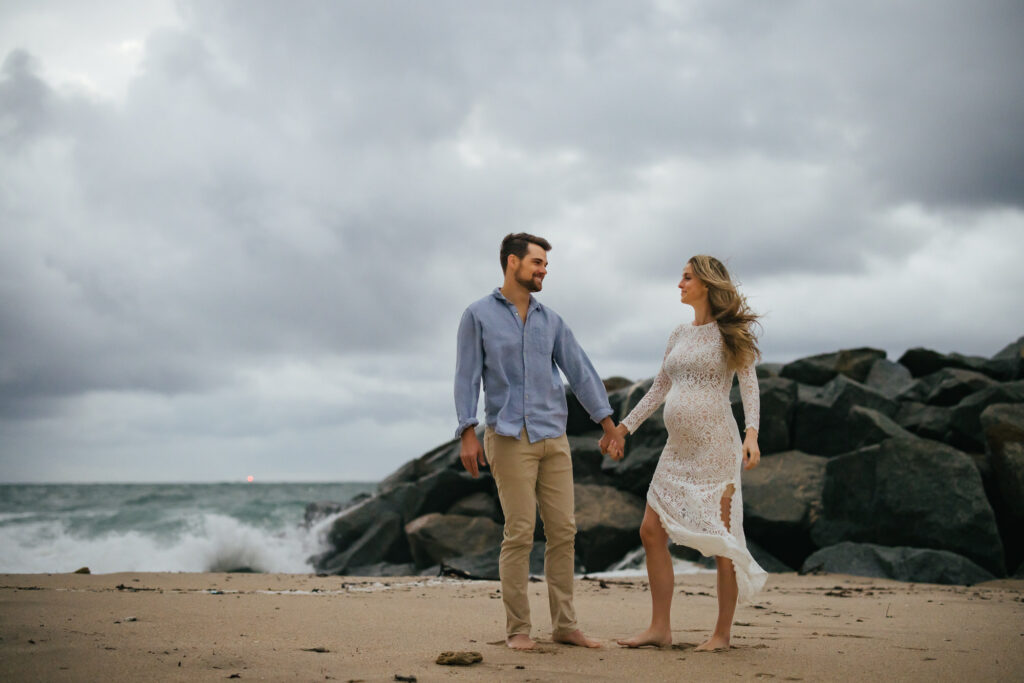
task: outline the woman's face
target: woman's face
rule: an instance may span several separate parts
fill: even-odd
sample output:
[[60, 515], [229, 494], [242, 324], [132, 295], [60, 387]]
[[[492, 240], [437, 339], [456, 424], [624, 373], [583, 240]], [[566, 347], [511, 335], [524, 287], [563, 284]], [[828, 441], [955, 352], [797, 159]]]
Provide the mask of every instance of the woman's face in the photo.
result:
[[681, 299], [682, 303], [692, 305], [698, 302], [707, 300], [708, 290], [705, 284], [694, 275], [691, 263], [687, 263], [684, 269], [683, 274], [678, 286], [681, 291]]

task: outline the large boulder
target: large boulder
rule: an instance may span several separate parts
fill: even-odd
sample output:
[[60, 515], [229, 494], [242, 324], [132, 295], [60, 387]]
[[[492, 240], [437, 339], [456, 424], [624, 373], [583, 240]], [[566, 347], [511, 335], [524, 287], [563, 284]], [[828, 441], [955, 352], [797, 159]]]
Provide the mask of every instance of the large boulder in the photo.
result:
[[953, 406], [972, 393], [997, 385], [996, 381], [981, 373], [969, 370], [950, 368], [944, 368], [917, 380], [907, 389], [898, 396], [900, 400], [921, 402], [929, 405], [942, 406]]
[[[447, 469], [463, 470], [460, 457], [461, 441], [457, 439], [445, 443], [435, 448], [423, 455], [406, 463], [379, 483], [378, 492], [385, 492], [402, 483], [410, 483], [415, 482], [428, 475], [442, 469]], [[482, 444], [484, 428], [481, 424], [476, 427], [476, 434]]]
[[387, 562], [401, 563], [407, 561], [409, 557], [400, 513], [387, 501], [378, 496], [364, 501], [341, 513], [331, 524], [327, 532], [328, 550], [309, 559], [318, 573], [344, 574], [351, 567]]
[[951, 423], [952, 415], [952, 407], [929, 406], [922, 403], [911, 401], [907, 401], [900, 404], [899, 412], [895, 415], [895, 420], [900, 426], [918, 436], [925, 438], [943, 442], [949, 442], [952, 431]]
[[660, 445], [640, 445], [627, 449], [627, 455], [618, 462], [607, 457], [601, 467], [610, 485], [638, 496], [645, 497], [655, 469], [662, 453], [664, 444]]
[[640, 525], [644, 516], [645, 506], [644, 500], [637, 496], [610, 487], [585, 484], [576, 484], [574, 488], [577, 535], [575, 543], [576, 554], [587, 571], [602, 571], [637, 545]]
[[598, 444], [603, 435], [603, 431], [594, 431], [580, 435], [568, 437], [569, 444], [572, 456], [573, 476], [575, 482], [602, 484], [606, 483], [606, 477], [602, 469], [608, 462], [612, 462], [610, 457], [601, 453]]
[[915, 377], [924, 377], [945, 368], [950, 368], [967, 370], [983, 373], [999, 381], [1008, 381], [1015, 378], [1013, 365], [1010, 361], [1012, 357], [1011, 345], [998, 354], [992, 359], [988, 359], [978, 356], [966, 356], [958, 353], [942, 354], [932, 350], [918, 347], [910, 349], [899, 359], [899, 363], [908, 368]]
[[[445, 562], [442, 569], [443, 573], [476, 580], [500, 580], [499, 568], [500, 548], [491, 548], [472, 555], [465, 555], [451, 558]], [[544, 542], [540, 541], [533, 544], [529, 558], [529, 575], [540, 576], [544, 575], [544, 558], [545, 546]]]
[[864, 382], [873, 363], [880, 358], [885, 358], [886, 354], [883, 350], [868, 348], [844, 349], [834, 353], [821, 354], [796, 360], [783, 366], [780, 372], [781, 376], [805, 384], [821, 386], [829, 382], [838, 375], [843, 375], [858, 382]]
[[438, 513], [429, 513], [406, 524], [405, 529], [413, 559], [419, 568], [445, 562], [455, 557], [475, 555], [493, 550], [496, 554], [502, 539], [502, 525], [483, 517], [470, 517], [462, 515], [446, 515]]
[[477, 492], [458, 500], [449, 507], [445, 514], [487, 518], [500, 523], [504, 520], [499, 503], [496, 498], [485, 492]]
[[992, 508], [985, 495], [980, 474], [969, 456], [947, 445], [919, 438], [896, 438], [831, 459], [826, 466], [821, 516], [811, 529], [812, 540], [820, 547], [851, 541], [949, 550], [966, 556], [996, 574], [1005, 574], [1003, 550]]
[[892, 399], [896, 398], [914, 383], [913, 376], [907, 368], [899, 363], [895, 363], [884, 358], [879, 358], [874, 361], [864, 381], [865, 385]]
[[1024, 335], [1016, 341], [1009, 344], [994, 355], [991, 360], [1000, 366], [1006, 368], [1005, 372], [1009, 379], [1024, 379]]
[[744, 530], [749, 538], [754, 539], [768, 551], [790, 567], [799, 567], [803, 561], [816, 547], [811, 541], [810, 530], [817, 520], [821, 510], [826, 458], [795, 451], [789, 451], [762, 458], [758, 467], [742, 472], [742, 489], [744, 509]]
[[[789, 449], [791, 428], [798, 392], [797, 383], [792, 380], [778, 377], [759, 378], [760, 422], [758, 433], [759, 446], [763, 454], [782, 452]], [[734, 416], [741, 433], [745, 430], [745, 421], [740, 391], [738, 385], [734, 385], [730, 393], [730, 399]]]
[[[566, 385], [565, 392], [568, 411], [566, 431], [568, 435], [577, 435], [592, 431], [599, 426], [591, 418], [570, 388]], [[613, 420], [620, 410], [629, 388], [633, 385], [633, 381], [620, 377], [611, 377], [603, 381], [613, 413], [612, 414]]]
[[905, 431], [890, 418], [898, 412], [899, 404], [871, 388], [840, 375], [831, 381], [815, 395], [798, 400], [794, 421], [794, 448], [811, 454], [831, 456], [850, 451], [871, 443], [876, 443], [886, 438], [900, 435]]
[[907, 547], [889, 547], [867, 543], [842, 542], [819, 550], [807, 558], [801, 569], [801, 573], [826, 572], [892, 579], [900, 581], [960, 585], [970, 585], [995, 579], [994, 575], [964, 556], [943, 550]]
[[347, 501], [343, 503], [328, 501], [319, 501], [307, 504], [304, 514], [304, 520], [303, 525], [308, 528], [324, 519], [356, 505], [372, 497], [369, 493], [364, 492], [358, 494]]
[[981, 453], [984, 449], [984, 438], [980, 417], [985, 408], [996, 403], [1024, 403], [1024, 379], [996, 385], [976, 392], [963, 399], [953, 410], [951, 421], [953, 443], [960, 449]]
[[1009, 567], [1016, 566], [1024, 557], [1024, 534], [1020, 533], [1024, 525], [1024, 404], [995, 404], [985, 408], [980, 417], [985, 436], [988, 461], [991, 468], [992, 501], [1002, 532]]

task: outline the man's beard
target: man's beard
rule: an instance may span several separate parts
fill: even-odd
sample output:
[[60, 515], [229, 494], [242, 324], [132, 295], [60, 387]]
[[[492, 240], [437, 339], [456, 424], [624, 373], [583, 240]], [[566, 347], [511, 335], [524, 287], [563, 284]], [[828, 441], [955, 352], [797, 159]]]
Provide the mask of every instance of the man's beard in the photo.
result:
[[542, 290], [542, 284], [535, 281], [532, 277], [524, 279], [517, 275], [516, 280], [518, 283], [530, 292], [537, 292]]

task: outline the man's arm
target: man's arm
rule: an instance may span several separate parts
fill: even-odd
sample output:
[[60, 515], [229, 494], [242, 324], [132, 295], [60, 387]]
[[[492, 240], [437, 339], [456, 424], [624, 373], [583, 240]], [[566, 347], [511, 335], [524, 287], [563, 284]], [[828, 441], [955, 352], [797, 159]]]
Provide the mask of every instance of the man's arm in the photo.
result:
[[478, 466], [486, 465], [483, 449], [475, 432], [475, 426], [479, 423], [476, 417], [483, 367], [483, 357], [482, 334], [479, 323], [474, 315], [467, 309], [460, 322], [457, 335], [457, 356], [454, 389], [456, 411], [459, 422], [455, 435], [461, 439], [460, 456], [465, 467], [473, 477], [478, 476]]
[[565, 374], [572, 390], [593, 421], [600, 424], [605, 433], [601, 441], [602, 452], [610, 454], [614, 459], [621, 459], [624, 452], [624, 437], [615, 428], [611, 417], [612, 411], [604, 384], [596, 370], [568, 327], [559, 319], [559, 326], [555, 336], [553, 351], [554, 361]]

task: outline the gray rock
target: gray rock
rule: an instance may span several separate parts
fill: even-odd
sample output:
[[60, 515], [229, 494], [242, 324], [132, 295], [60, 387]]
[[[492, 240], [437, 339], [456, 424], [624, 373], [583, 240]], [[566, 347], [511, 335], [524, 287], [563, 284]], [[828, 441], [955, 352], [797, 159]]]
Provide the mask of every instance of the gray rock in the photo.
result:
[[602, 472], [602, 468], [607, 462], [612, 462], [610, 457], [601, 454], [598, 444], [604, 433], [599, 430], [580, 435], [568, 437], [572, 457], [574, 481], [581, 483], [607, 484], [606, 477]]
[[328, 501], [320, 501], [307, 504], [304, 514], [304, 526], [308, 527], [325, 518], [352, 507], [361, 502], [370, 498], [372, 494], [366, 493], [360, 493], [349, 500], [343, 503]]
[[833, 353], [821, 354], [797, 360], [783, 366], [780, 376], [805, 384], [822, 386], [838, 375], [843, 375], [858, 382], [864, 382], [875, 360], [886, 357], [885, 351], [871, 348], [858, 348], [854, 349], [846, 349]]
[[759, 363], [755, 368], [755, 371], [758, 379], [766, 379], [770, 377], [779, 377], [784, 364], [773, 362]]
[[587, 571], [602, 571], [637, 545], [640, 524], [644, 515], [645, 501], [637, 496], [606, 486], [576, 484], [574, 490], [577, 533], [575, 545], [577, 555]]
[[[565, 385], [565, 392], [568, 412], [566, 432], [570, 435], [578, 435], [595, 430], [599, 425], [593, 421], [569, 387]], [[613, 417], [618, 413], [628, 393], [628, 389], [635, 383], [627, 379], [620, 377], [611, 377], [603, 381], [613, 412]]]
[[871, 443], [876, 443], [886, 438], [907, 434], [904, 430], [889, 417], [897, 413], [899, 404], [868, 387], [840, 375], [823, 388], [818, 396], [805, 401], [798, 401], [794, 421], [794, 448], [812, 454], [830, 456], [845, 453]]
[[1024, 335], [1016, 341], [1011, 343], [995, 354], [992, 359], [996, 363], [1006, 368], [1005, 373], [1010, 379], [1024, 379]]
[[[1012, 350], [1004, 356], [998, 355], [991, 360], [978, 356], [966, 356], [958, 353], [942, 354], [932, 350], [918, 347], [909, 349], [898, 361], [910, 370], [914, 377], [924, 377], [945, 368], [951, 368], [968, 370], [985, 374], [999, 381], [1008, 381], [1015, 378], [1013, 365], [1010, 361], [1012, 357]], [[1012, 345], [1002, 351], [1010, 349]]]
[[967, 558], [949, 551], [909, 547], [889, 547], [867, 543], [842, 542], [819, 550], [806, 559], [800, 573], [823, 572], [883, 578], [901, 581], [953, 585], [970, 585], [995, 579], [995, 576]]
[[963, 399], [953, 410], [951, 419], [952, 439], [955, 445], [964, 450], [979, 452], [984, 451], [984, 438], [980, 418], [981, 414], [988, 406], [999, 403], [1024, 403], [1024, 379], [995, 385], [974, 393]]
[[[759, 380], [760, 418], [758, 441], [762, 454], [767, 454], [781, 452], [789, 449], [791, 427], [798, 395], [798, 384], [792, 380], [779, 377], [771, 377]], [[730, 399], [734, 416], [741, 434], [746, 427], [738, 385], [734, 385], [730, 393]]]
[[995, 478], [1008, 512], [1016, 523], [1015, 528], [1019, 530], [1024, 522], [1024, 404], [994, 404], [987, 407], [981, 415], [989, 457]]
[[810, 539], [810, 529], [817, 520], [821, 510], [826, 459], [794, 450], [762, 458], [759, 467], [742, 472], [742, 489], [744, 508], [744, 528], [748, 538], [755, 540], [789, 567], [798, 567], [816, 547]]
[[456, 501], [445, 513], [451, 515], [460, 515], [474, 517], [484, 517], [500, 523], [503, 519], [498, 501], [493, 496], [484, 492], [477, 492]]
[[892, 399], [896, 399], [902, 392], [906, 390], [914, 383], [913, 376], [907, 368], [899, 363], [895, 363], [884, 358], [880, 358], [874, 361], [864, 381], [865, 385]]
[[644, 498], [663, 449], [663, 445], [640, 445], [627, 449], [627, 454], [622, 460], [616, 461], [606, 457], [601, 469], [605, 473], [610, 484], [622, 490]]
[[409, 559], [400, 516], [394, 509], [377, 498], [373, 498], [345, 513], [334, 522], [328, 536], [332, 549], [309, 559], [318, 573], [343, 574], [348, 572], [350, 567], [359, 567], [384, 562], [401, 563]]
[[347, 576], [360, 577], [404, 577], [417, 576], [420, 572], [416, 565], [411, 563], [402, 563], [398, 564], [382, 562], [368, 565], [356, 566], [348, 568], [345, 572]]
[[492, 520], [482, 517], [471, 517], [460, 515], [445, 515], [438, 513], [429, 513], [412, 521], [404, 527], [413, 559], [419, 568], [438, 563], [445, 563], [456, 557], [475, 555], [499, 547], [502, 539], [502, 526]]
[[1002, 575], [1005, 571], [1002, 546], [992, 509], [986, 497], [978, 470], [969, 456], [947, 445], [919, 438], [902, 438], [888, 440], [830, 460], [826, 465], [821, 516], [811, 529], [812, 540], [820, 547], [850, 541], [940, 549], [963, 554], [994, 573]]
[[905, 401], [916, 401], [935, 406], [954, 406], [970, 394], [997, 385], [996, 381], [981, 373], [969, 370], [950, 368], [944, 368], [936, 372], [916, 380], [909, 388], [899, 395], [899, 399]]
[[748, 538], [746, 544], [749, 552], [761, 568], [770, 573], [786, 573], [793, 572], [796, 570], [779, 559], [754, 541]]
[[[442, 573], [454, 575], [473, 580], [500, 580], [499, 566], [500, 546], [472, 555], [467, 555], [450, 558], [445, 564]], [[544, 559], [545, 545], [543, 541], [534, 543], [529, 558], [529, 574], [535, 576], [544, 576]]]
[[817, 386], [822, 386], [837, 376], [838, 372], [835, 367], [838, 353], [826, 353], [798, 359], [784, 365], [779, 373], [781, 377], [791, 379], [799, 383]]
[[901, 404], [895, 420], [900, 426], [918, 436], [925, 438], [948, 443], [952, 432], [951, 422], [952, 416], [952, 408], [935, 406], [929, 406], [918, 402], [908, 401]]
[[[406, 463], [379, 483], [378, 492], [386, 492], [401, 483], [413, 483], [441, 469], [451, 469], [460, 471], [464, 469], [459, 458], [461, 446], [460, 440], [456, 439], [445, 443], [433, 449], [420, 457]], [[484, 427], [479, 425], [476, 429], [477, 436], [482, 444]]]
[[990, 491], [990, 498], [1001, 529], [1008, 565], [1015, 566], [1024, 558], [1024, 534], [1020, 533], [1024, 525], [1024, 404], [995, 404], [988, 407], [982, 412], [981, 419], [986, 441], [987, 461], [992, 472], [986, 482]]

